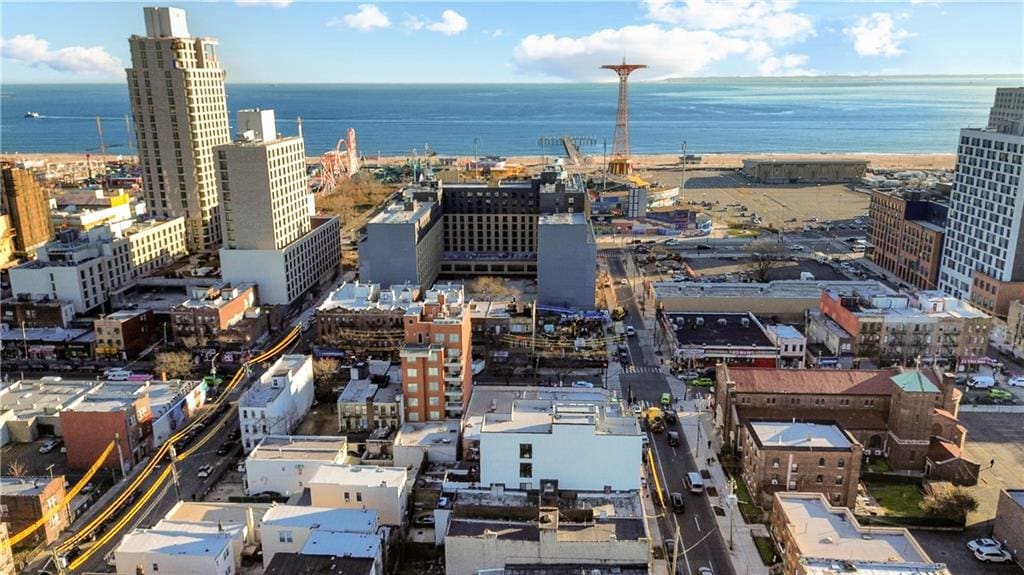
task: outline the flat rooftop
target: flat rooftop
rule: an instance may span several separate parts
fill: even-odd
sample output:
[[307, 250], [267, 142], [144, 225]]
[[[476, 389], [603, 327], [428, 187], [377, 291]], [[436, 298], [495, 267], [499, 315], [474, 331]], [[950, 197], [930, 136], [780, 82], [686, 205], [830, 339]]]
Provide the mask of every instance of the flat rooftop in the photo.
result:
[[557, 213], [553, 214], [546, 214], [539, 216], [538, 225], [551, 225], [555, 224], [566, 225], [585, 225], [587, 222], [586, 216], [582, 213]]
[[639, 425], [633, 416], [609, 415], [604, 405], [585, 403], [554, 402], [546, 400], [521, 400], [514, 401], [511, 413], [489, 413], [485, 415], [480, 433], [507, 433], [550, 434], [559, 425], [584, 425], [594, 427], [594, 435], [640, 435]]
[[116, 552], [145, 553], [151, 553], [165, 555], [179, 555], [217, 557], [233, 542], [230, 535], [226, 533], [208, 533], [194, 534], [175, 531], [169, 532], [146, 529], [137, 529], [123, 536], [120, 544], [116, 547]]
[[[631, 519], [608, 519], [593, 523], [568, 523], [560, 521], [557, 530], [557, 541], [562, 542], [590, 542], [635, 541], [648, 538], [643, 519], [629, 518]], [[540, 528], [537, 521], [522, 522], [496, 521], [453, 517], [450, 521], [446, 537], [476, 537], [493, 536], [498, 539], [524, 541], [534, 541], [540, 538]]]
[[400, 428], [394, 440], [395, 445], [399, 445], [407, 447], [446, 445], [457, 446], [459, 427], [457, 422], [442, 422], [406, 423]]
[[768, 337], [760, 323], [748, 314], [738, 313], [709, 313], [687, 312], [685, 313], [669, 313], [665, 315], [673, 326], [677, 342], [680, 346], [718, 346], [757, 347], [769, 350], [776, 347]]
[[787, 324], [774, 324], [766, 327], [769, 331], [774, 331], [779, 338], [786, 339], [802, 339], [804, 336], [799, 330], [792, 326]]
[[368, 225], [373, 224], [406, 224], [418, 221], [429, 213], [435, 206], [435, 202], [420, 202], [412, 209], [406, 209], [405, 205], [401, 203], [394, 203], [388, 206], [369, 220]]
[[886, 527], [861, 527], [851, 512], [845, 508], [830, 506], [821, 494], [779, 492], [775, 495], [779, 500], [790, 535], [797, 546], [797, 553], [806, 558], [811, 558], [853, 561], [868, 561], [898, 563], [931, 563], [930, 559], [907, 529]]
[[853, 446], [846, 433], [837, 424], [830, 424], [799, 422], [780, 420], [749, 420], [748, 425], [760, 447], [767, 449], [781, 448], [832, 449], [848, 449]]
[[808, 575], [848, 575], [853, 572], [859, 575], [951, 575], [945, 564], [937, 563], [891, 563], [875, 561], [846, 561], [810, 558], [802, 558], [800, 562]]
[[300, 553], [307, 555], [326, 555], [340, 557], [374, 558], [381, 553], [380, 542], [380, 536], [374, 533], [362, 533], [340, 532], [323, 529], [317, 529], [311, 533]]
[[263, 517], [262, 523], [266, 525], [327, 530], [337, 532], [366, 533], [374, 533], [378, 523], [378, 515], [376, 511], [371, 509], [353, 509], [331, 508], [291, 505], [273, 505]]
[[717, 283], [682, 281], [672, 281], [654, 282], [653, 287], [657, 298], [686, 297], [749, 298], [818, 299], [823, 289], [830, 289], [840, 293], [847, 294], [855, 292], [864, 294], [895, 295], [895, 292], [880, 282], [874, 281], [854, 281], [842, 280], [830, 281], [808, 280], [778, 280], [765, 283]]
[[1024, 508], [1024, 490], [1011, 490], [1006, 490], [1006, 491], [1010, 498], [1023, 508]]
[[294, 436], [272, 435], [264, 438], [253, 450], [246, 459], [251, 460], [296, 460], [332, 462], [345, 455], [347, 448], [347, 441], [346, 437], [328, 436]]
[[359, 379], [357, 380], [350, 380], [338, 397], [337, 403], [365, 403], [374, 397], [380, 386], [372, 383], [370, 379]]
[[23, 341], [57, 343], [74, 341], [86, 343], [95, 341], [95, 334], [91, 329], [77, 328], [62, 328], [58, 327], [46, 328], [27, 328], [23, 330], [19, 327], [12, 327], [0, 330], [0, 337], [3, 341], [20, 343]]
[[60, 477], [52, 479], [41, 477], [0, 477], [0, 495], [7, 497], [28, 497], [41, 495], [51, 481], [58, 481]]
[[36, 380], [21, 380], [0, 387], [0, 411], [11, 410], [17, 419], [23, 420], [44, 415], [55, 415], [73, 403], [96, 385], [96, 381], [65, 381], [58, 377], [50, 377]]
[[319, 484], [380, 486], [399, 487], [407, 481], [408, 473], [405, 468], [391, 467], [382, 467], [362, 465], [329, 464], [321, 466], [309, 480], [306, 485]]
[[409, 284], [392, 285], [388, 288], [383, 288], [378, 284], [367, 284], [356, 282], [343, 282], [338, 288], [331, 292], [317, 311], [328, 311], [336, 309], [346, 311], [401, 311], [411, 306], [420, 296], [420, 286]]
[[[644, 512], [640, 497], [636, 491], [607, 493], [596, 491], [573, 491], [571, 498], [559, 499], [555, 506], [563, 510], [591, 510], [597, 515], [603, 512], [609, 517], [622, 518], [643, 518]], [[489, 489], [460, 489], [455, 496], [455, 506], [491, 508], [495, 507], [512, 508], [537, 507], [536, 494], [518, 490], [507, 490], [497, 493]]]
[[248, 520], [248, 513], [252, 511], [257, 525], [265, 513], [271, 508], [273, 504], [255, 503], [203, 502], [182, 501], [178, 503], [164, 516], [165, 520], [185, 523], [194, 522], [211, 522], [240, 523], [245, 524]]
[[265, 575], [368, 575], [375, 572], [376, 564], [375, 560], [370, 558], [363, 558], [343, 557], [324, 555], [310, 555], [303, 553], [280, 553], [276, 553], [264, 572]]

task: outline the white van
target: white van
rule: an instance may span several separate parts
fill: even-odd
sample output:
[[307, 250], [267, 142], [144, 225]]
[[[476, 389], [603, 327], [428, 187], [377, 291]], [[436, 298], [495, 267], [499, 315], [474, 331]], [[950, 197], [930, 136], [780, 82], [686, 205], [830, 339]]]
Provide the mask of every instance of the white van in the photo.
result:
[[995, 380], [993, 376], [981, 375], [974, 375], [968, 381], [967, 386], [976, 389], [988, 389], [995, 386]]
[[696, 472], [688, 472], [684, 479], [687, 489], [692, 493], [704, 493], [704, 487], [701, 475]]
[[126, 381], [133, 375], [132, 371], [121, 368], [114, 368], [104, 371], [104, 378], [110, 381]]

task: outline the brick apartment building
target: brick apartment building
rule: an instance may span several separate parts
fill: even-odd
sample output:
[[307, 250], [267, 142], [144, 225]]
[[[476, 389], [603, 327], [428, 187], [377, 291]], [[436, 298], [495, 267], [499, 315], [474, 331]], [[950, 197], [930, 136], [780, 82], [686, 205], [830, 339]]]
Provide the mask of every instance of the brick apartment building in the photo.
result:
[[404, 284], [383, 288], [378, 284], [363, 284], [359, 282], [345, 282], [330, 294], [316, 312], [317, 344], [333, 349], [378, 358], [398, 359], [398, 351], [405, 339], [404, 327], [405, 314], [421, 297], [420, 286]]
[[70, 468], [78, 470], [88, 469], [116, 437], [121, 448], [112, 450], [103, 466], [109, 469], [118, 469], [120, 457], [124, 459], [125, 468], [130, 469], [145, 456], [151, 431], [152, 413], [150, 409], [149, 395], [142, 391], [142, 387], [129, 384], [112, 384], [108, 383], [76, 404], [61, 411], [60, 418], [67, 454], [67, 463]]
[[188, 300], [171, 308], [170, 312], [172, 333], [175, 340], [180, 342], [182, 338], [196, 338], [198, 344], [216, 340], [218, 335], [244, 319], [246, 312], [256, 305], [255, 285], [247, 283], [237, 285], [223, 284], [211, 287], [202, 287], [193, 289]]
[[74, 318], [75, 310], [72, 302], [52, 298], [48, 296], [35, 297], [30, 294], [20, 294], [15, 297], [9, 298], [0, 302], [0, 310], [2, 310], [2, 321], [12, 327], [19, 327], [23, 324], [28, 328], [51, 328], [55, 327], [68, 328]]
[[957, 418], [962, 393], [955, 388], [953, 375], [930, 370], [897, 369], [881, 370], [809, 370], [732, 367], [718, 366], [714, 408], [717, 428], [727, 444], [736, 448], [740, 445], [740, 427], [749, 419], [777, 419], [834, 420], [865, 449], [865, 455], [876, 457], [885, 456], [894, 470], [923, 472], [930, 477], [971, 485], [977, 481], [978, 464], [967, 459], [962, 453], [967, 431]]
[[870, 222], [869, 240], [875, 248], [870, 256], [873, 262], [900, 279], [918, 289], [929, 290], [937, 289], [948, 206], [928, 199], [920, 192], [902, 193], [877, 190], [872, 193], [869, 206]]
[[48, 198], [37, 182], [33, 173], [29, 170], [17, 168], [5, 163], [0, 170], [2, 174], [2, 207], [4, 212], [10, 215], [14, 235], [13, 240], [15, 257], [34, 258], [36, 249], [44, 245], [53, 238], [53, 228], [50, 218], [50, 210]]
[[137, 358], [139, 354], [161, 338], [161, 334], [153, 310], [121, 310], [94, 320], [94, 328], [96, 335], [96, 341], [95, 352], [97, 357], [110, 357], [131, 360]]
[[[3, 513], [0, 519], [8, 525], [9, 532], [16, 534], [29, 527], [42, 517], [51, 509], [57, 506], [65, 497], [65, 477], [62, 475], [51, 478], [47, 477], [0, 477], [0, 509]], [[56, 514], [27, 539], [27, 541], [44, 541], [49, 544], [56, 540], [64, 528], [68, 526], [69, 520], [66, 508]]]
[[740, 428], [739, 444], [741, 448], [742, 476], [748, 487], [755, 503], [764, 507], [770, 506], [772, 494], [779, 491], [821, 492], [833, 505], [849, 505], [856, 500], [863, 448], [858, 441], [838, 424], [832, 421], [813, 422], [794, 420], [748, 419]]
[[472, 336], [470, 315], [463, 304], [463, 289], [461, 285], [436, 285], [426, 292], [422, 306], [409, 308], [404, 318], [405, 342], [400, 352], [402, 368], [403, 397], [407, 422], [417, 422], [460, 418], [472, 392], [471, 347]]

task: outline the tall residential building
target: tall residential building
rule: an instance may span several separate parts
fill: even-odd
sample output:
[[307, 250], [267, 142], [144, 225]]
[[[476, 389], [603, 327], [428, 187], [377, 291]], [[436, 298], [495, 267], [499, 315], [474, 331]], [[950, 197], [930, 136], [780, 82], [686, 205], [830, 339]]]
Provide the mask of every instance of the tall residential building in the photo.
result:
[[10, 218], [10, 225], [13, 232], [13, 256], [29, 258], [34, 257], [36, 250], [52, 239], [53, 227], [50, 220], [48, 199], [30, 170], [4, 165], [2, 169], [2, 196], [0, 196], [2, 212]]
[[877, 190], [871, 194], [869, 211], [870, 215], [870, 227], [869, 236], [874, 249], [870, 257], [873, 262], [900, 279], [918, 289], [930, 290], [937, 289], [948, 206], [928, 198], [918, 192], [901, 193]]
[[961, 129], [939, 285], [942, 290], [955, 297], [968, 299], [980, 308], [999, 317], [1006, 317], [1011, 300], [1024, 297], [1024, 187], [1021, 179], [1024, 168], [1024, 87], [998, 89], [986, 129]]
[[472, 392], [471, 347], [472, 334], [470, 316], [463, 301], [464, 293], [461, 285], [436, 285], [425, 293], [423, 304], [407, 308], [404, 319], [405, 343], [400, 351], [402, 370], [403, 397], [407, 422], [435, 421], [460, 418]]
[[290, 304], [317, 284], [322, 277], [338, 268], [340, 261], [340, 224], [338, 218], [318, 218], [313, 216], [314, 206], [307, 184], [304, 144], [302, 137], [277, 137], [273, 110], [241, 110], [238, 115], [239, 133], [235, 142], [216, 147], [217, 187], [221, 196], [224, 244], [220, 252], [224, 280], [234, 283], [250, 282], [259, 285], [259, 299], [266, 304]]
[[220, 68], [215, 52], [218, 42], [211, 38], [196, 38], [189, 34], [184, 10], [165, 7], [146, 7], [144, 11], [146, 26], [146, 36], [132, 35], [129, 40], [132, 62], [127, 74], [146, 200], [151, 212], [159, 217], [171, 218], [182, 216], [186, 217], [187, 243], [190, 249], [216, 250], [221, 244], [221, 217], [212, 150], [214, 146], [230, 142], [225, 86], [225, 71]]

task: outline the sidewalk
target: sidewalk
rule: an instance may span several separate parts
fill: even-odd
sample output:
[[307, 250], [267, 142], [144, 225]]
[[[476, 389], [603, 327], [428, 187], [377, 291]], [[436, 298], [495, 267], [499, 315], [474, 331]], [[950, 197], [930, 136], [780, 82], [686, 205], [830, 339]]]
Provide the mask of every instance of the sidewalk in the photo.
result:
[[[709, 455], [707, 446], [709, 438], [715, 455], [722, 447], [717, 435], [709, 432], [711, 427], [706, 409], [701, 411], [701, 401], [687, 400], [680, 403], [679, 419], [688, 444], [694, 447], [693, 457], [698, 463], [698, 467], [709, 472], [711, 477], [709, 483], [717, 490], [717, 496], [708, 496], [713, 507], [719, 507], [725, 510], [725, 516], [714, 515], [727, 546], [730, 540], [730, 512], [727, 499], [730, 489], [728, 480], [716, 457], [715, 462], [707, 466], [706, 459]], [[733, 527], [733, 549], [728, 552], [736, 575], [767, 575], [770, 571], [763, 564], [750, 533], [768, 535], [765, 526], [758, 524], [747, 524], [737, 508], [732, 513]]]

